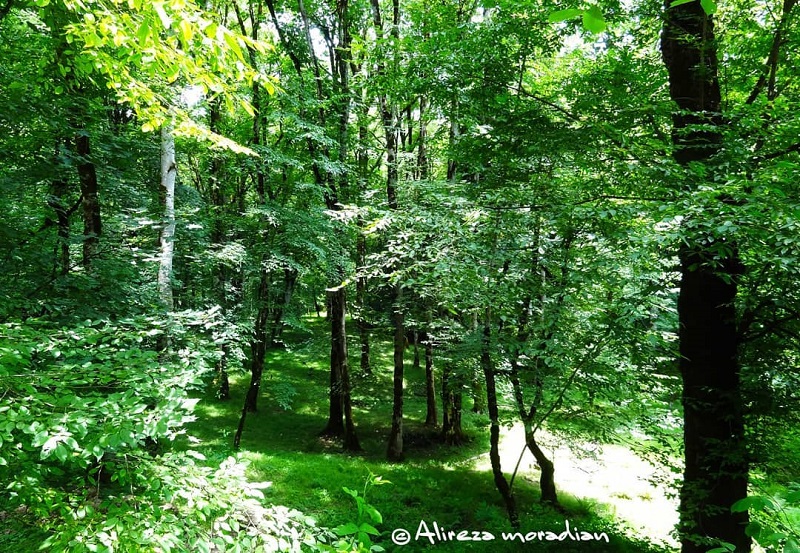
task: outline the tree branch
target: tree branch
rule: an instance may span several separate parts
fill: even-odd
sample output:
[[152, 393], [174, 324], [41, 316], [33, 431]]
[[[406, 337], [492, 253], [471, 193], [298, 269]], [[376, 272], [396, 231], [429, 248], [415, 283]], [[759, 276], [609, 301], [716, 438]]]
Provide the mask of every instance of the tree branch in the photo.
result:
[[797, 0], [784, 0], [781, 17], [774, 34], [771, 48], [764, 68], [757, 82], [746, 101], [747, 105], [753, 104], [766, 87], [767, 89], [767, 97], [770, 101], [775, 99], [778, 94], [775, 88], [776, 78], [780, 56], [780, 50], [785, 41], [783, 36], [788, 24], [790, 13], [797, 4]]

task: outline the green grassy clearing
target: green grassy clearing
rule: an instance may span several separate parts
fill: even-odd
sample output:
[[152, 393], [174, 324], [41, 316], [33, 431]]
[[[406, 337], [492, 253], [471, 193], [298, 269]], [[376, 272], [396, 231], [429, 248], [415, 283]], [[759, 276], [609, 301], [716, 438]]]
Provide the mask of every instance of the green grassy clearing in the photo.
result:
[[[536, 541], [525, 544], [503, 541], [500, 534], [511, 530], [490, 472], [475, 470], [475, 459], [488, 451], [487, 417], [465, 412], [464, 426], [472, 441], [460, 448], [440, 445], [436, 432], [421, 425], [425, 415], [424, 370], [413, 371], [410, 350], [407, 356], [405, 419], [406, 461], [398, 465], [384, 461], [391, 411], [391, 343], [374, 336], [373, 351], [374, 374], [368, 378], [354, 378], [354, 415], [363, 452], [357, 455], [342, 453], [339, 444], [317, 437], [327, 419], [328, 352], [326, 340], [296, 334], [287, 336], [288, 349], [269, 351], [258, 413], [248, 414], [240, 455], [249, 461], [252, 479], [273, 482], [267, 493], [267, 501], [292, 507], [314, 517], [320, 525], [332, 527], [355, 519], [354, 503], [341, 487], [361, 490], [370, 471], [393, 483], [371, 489], [368, 499], [384, 516], [379, 543], [389, 551], [435, 550], [444, 552], [465, 551], [590, 551], [629, 552], [662, 551], [629, 537], [613, 519], [595, 514], [611, 510], [561, 494], [566, 514], [539, 505], [537, 489], [527, 478], [516, 478], [515, 491], [522, 515], [523, 532], [540, 531], [564, 532], [566, 519], [574, 529], [607, 533], [611, 542]], [[201, 441], [193, 447], [215, 462], [233, 453], [231, 446], [248, 378], [244, 375], [232, 378], [232, 399], [227, 402], [216, 401], [211, 393], [196, 406], [197, 420], [188, 430]], [[415, 541], [404, 547], [394, 546], [389, 537], [393, 529], [405, 528], [414, 536], [422, 520], [432, 528], [433, 522], [448, 530], [490, 531], [497, 539], [483, 542]], [[314, 318], [308, 321], [314, 336], [325, 337], [325, 320]], [[351, 368], [359, 365], [351, 346]], [[291, 397], [291, 409], [280, 407]]]

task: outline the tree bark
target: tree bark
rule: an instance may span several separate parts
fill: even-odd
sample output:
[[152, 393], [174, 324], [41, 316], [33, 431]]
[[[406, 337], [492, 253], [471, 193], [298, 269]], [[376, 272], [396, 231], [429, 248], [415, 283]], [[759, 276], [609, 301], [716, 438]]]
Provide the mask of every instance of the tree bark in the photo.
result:
[[78, 133], [75, 142], [78, 159], [77, 168], [83, 202], [84, 235], [82, 265], [87, 270], [91, 269], [93, 259], [96, 255], [98, 245], [101, 234], [101, 215], [98, 194], [98, 182], [95, 165], [90, 157], [91, 152], [89, 135], [85, 129], [81, 129]]
[[[358, 312], [356, 319], [356, 323], [359, 335], [360, 347], [360, 367], [361, 375], [368, 376], [372, 374], [370, 355], [370, 339], [368, 327], [366, 319], [366, 301], [367, 281], [366, 277], [359, 275], [356, 281], [356, 301]], [[359, 216], [357, 244], [357, 264], [360, 269], [364, 267], [366, 263], [366, 240], [362, 230], [362, 222]]]
[[330, 437], [342, 437], [345, 431], [344, 422], [343, 386], [341, 372], [342, 363], [346, 361], [346, 339], [344, 325], [344, 311], [343, 304], [344, 288], [327, 291], [328, 317], [330, 324], [330, 341], [331, 345], [330, 358], [329, 407], [329, 415], [327, 423], [320, 435]]
[[257, 294], [257, 302], [258, 308], [254, 325], [254, 333], [251, 343], [251, 353], [250, 364], [251, 380], [246, 394], [243, 412], [257, 412], [257, 407], [267, 347], [267, 327], [270, 319], [269, 296], [270, 274], [266, 267], [262, 267]]
[[62, 164], [58, 160], [64, 155], [61, 151], [62, 141], [59, 140], [56, 147], [56, 166], [59, 173], [52, 181], [52, 192], [47, 204], [54, 210], [56, 216], [57, 234], [55, 273], [63, 276], [68, 274], [70, 269], [70, 228], [69, 213], [64, 203], [64, 199], [67, 193], [68, 184], [66, 177], [61, 174], [63, 170]]
[[342, 285], [328, 291], [331, 327], [331, 378], [329, 392], [329, 417], [328, 422], [321, 435], [336, 437], [343, 437], [343, 444], [345, 449], [351, 451], [357, 451], [361, 450], [352, 415], [352, 405], [350, 395], [350, 387], [346, 341], [345, 315], [346, 311], [346, 290]]
[[449, 362], [445, 362], [442, 373], [442, 398], [443, 412], [442, 435], [445, 443], [451, 445], [460, 445], [466, 440], [462, 429], [461, 418], [462, 394], [459, 388], [457, 392], [451, 366]]
[[499, 449], [500, 426], [496, 387], [495, 374], [490, 351], [491, 333], [489, 308], [487, 311], [484, 325], [481, 344], [481, 365], [486, 383], [487, 405], [490, 421], [490, 459], [495, 485], [505, 504], [510, 524], [514, 528], [519, 528], [519, 517], [514, 496], [502, 470]]
[[435, 378], [433, 359], [433, 346], [429, 336], [424, 332], [426, 339], [424, 343], [425, 349], [426, 390], [426, 416], [425, 425], [433, 427], [438, 426], [438, 421], [436, 401]]
[[404, 315], [402, 305], [402, 290], [401, 285], [397, 284], [395, 289], [394, 320], [395, 331], [394, 336], [394, 352], [393, 359], [394, 363], [393, 382], [393, 400], [392, 423], [388, 442], [387, 457], [389, 461], [400, 461], [404, 458], [403, 443], [403, 418], [404, 396], [404, 353], [406, 341], [404, 323]]
[[[160, 238], [161, 254], [158, 275], [158, 288], [161, 301], [167, 311], [173, 311], [174, 305], [172, 279], [174, 252], [174, 241], [176, 224], [175, 219], [175, 187], [177, 171], [175, 148], [175, 144], [171, 123], [165, 123], [161, 130], [161, 178], [160, 183], [164, 201], [164, 210]], [[86, 255], [86, 248], [83, 253]]]
[[[678, 304], [680, 369], [683, 387], [685, 469], [680, 498], [680, 531], [683, 553], [701, 553], [723, 542], [732, 544], [739, 553], [750, 552], [751, 540], [745, 532], [749, 514], [731, 512], [732, 503], [747, 496], [749, 465], [745, 439], [736, 317], [737, 278], [743, 269], [734, 243], [724, 244], [704, 231], [701, 236], [684, 224], [684, 245], [679, 252], [681, 276]], [[721, 95], [718, 77], [717, 46], [712, 18], [697, 1], [672, 7], [667, 0], [661, 43], [663, 60], [669, 73], [670, 95], [681, 110], [673, 115], [674, 158], [679, 164], [702, 163], [709, 165], [720, 148], [722, 137]]]

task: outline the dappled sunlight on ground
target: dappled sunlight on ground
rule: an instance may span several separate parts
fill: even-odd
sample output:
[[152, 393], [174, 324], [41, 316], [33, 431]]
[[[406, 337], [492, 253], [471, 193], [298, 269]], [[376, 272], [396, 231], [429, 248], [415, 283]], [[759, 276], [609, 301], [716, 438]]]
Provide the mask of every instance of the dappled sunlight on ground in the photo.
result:
[[[665, 484], [655, 484], [668, 480], [668, 470], [649, 464], [626, 447], [615, 445], [600, 445], [585, 443], [568, 445], [567, 441], [541, 430], [538, 441], [550, 459], [554, 462], [557, 489], [572, 496], [597, 502], [597, 512], [606, 512], [626, 524], [641, 539], [677, 548], [678, 544], [670, 535], [678, 519], [678, 502]], [[502, 467], [507, 476], [511, 474], [524, 450], [516, 478], [523, 478], [537, 485], [540, 473], [534, 457], [524, 446], [524, 433], [520, 424], [510, 428], [504, 428], [500, 446]], [[478, 469], [491, 470], [488, 455], [482, 455], [478, 460]]]

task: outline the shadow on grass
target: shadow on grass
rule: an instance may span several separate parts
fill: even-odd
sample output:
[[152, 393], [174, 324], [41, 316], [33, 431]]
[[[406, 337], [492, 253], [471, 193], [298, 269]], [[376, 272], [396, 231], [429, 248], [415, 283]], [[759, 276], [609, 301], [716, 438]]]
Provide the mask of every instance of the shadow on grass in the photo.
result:
[[[488, 451], [485, 417], [464, 412], [465, 428], [474, 440], [461, 447], [444, 446], [437, 438], [438, 431], [422, 426], [425, 399], [418, 394], [407, 393], [405, 431], [408, 439], [405, 463], [387, 463], [385, 456], [391, 409], [391, 355], [375, 355], [375, 372], [370, 378], [355, 378], [354, 395], [354, 417], [363, 452], [358, 454], [342, 453], [340, 444], [318, 437], [327, 420], [328, 374], [324, 344], [311, 342], [293, 350], [271, 350], [268, 355], [258, 413], [248, 413], [240, 456], [250, 462], [250, 476], [255, 480], [272, 482], [266, 500], [296, 508], [316, 518], [320, 525], [332, 527], [357, 519], [354, 501], [342, 491], [342, 486], [361, 491], [370, 472], [393, 483], [371, 489], [367, 500], [383, 514], [379, 544], [389, 551], [530, 551], [643, 553], [666, 550], [630, 538], [611, 518], [598, 515], [596, 505], [562, 495], [566, 515], [540, 504], [537, 484], [526, 476], [518, 476], [514, 489], [522, 520], [521, 536], [510, 542], [502, 537], [511, 530], [490, 472], [474, 470], [474, 459]], [[248, 379], [241, 376], [232, 380], [232, 400], [223, 403], [207, 397], [195, 408], [199, 419], [187, 429], [200, 440], [199, 448], [210, 460], [220, 460], [233, 453], [231, 447]], [[440, 530], [487, 532], [495, 538], [471, 542], [448, 539]], [[410, 532], [410, 543], [403, 547], [394, 545], [389, 536], [400, 527]], [[582, 539], [583, 531], [608, 535], [608, 542]], [[420, 381], [421, 373], [407, 370], [407, 385]], [[425, 529], [434, 531], [434, 522], [441, 532], [426, 536]], [[563, 540], [547, 541], [547, 537], [565, 536]], [[533, 540], [519, 539], [532, 531]], [[389, 353], [392, 348], [384, 343], [381, 347]], [[568, 520], [572, 531], [565, 534]]]

